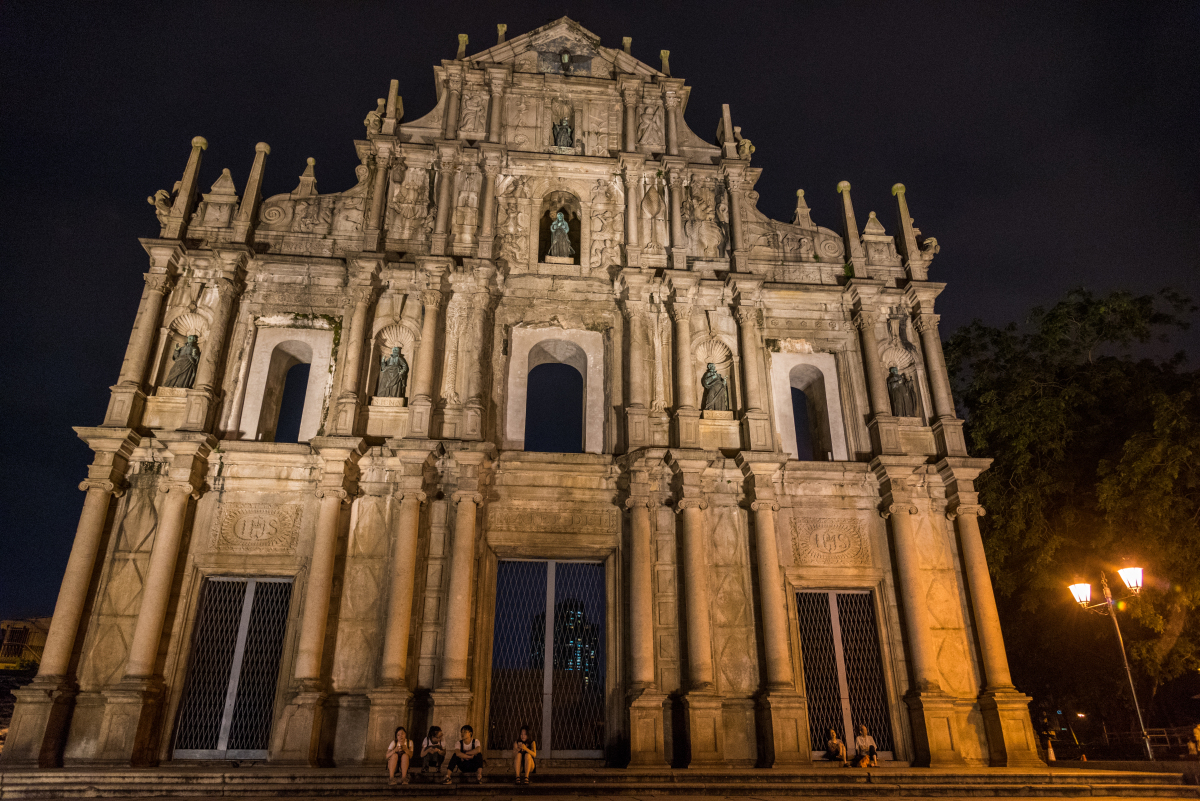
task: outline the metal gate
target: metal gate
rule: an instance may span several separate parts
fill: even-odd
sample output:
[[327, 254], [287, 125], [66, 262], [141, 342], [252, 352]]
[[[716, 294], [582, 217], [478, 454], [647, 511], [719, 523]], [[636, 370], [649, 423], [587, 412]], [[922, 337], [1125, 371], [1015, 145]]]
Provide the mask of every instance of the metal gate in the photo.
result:
[[180, 706], [173, 753], [175, 759], [266, 759], [274, 702], [292, 586], [290, 578], [218, 578], [205, 579], [192, 644], [191, 662]]
[[606, 603], [603, 565], [572, 562], [504, 560], [498, 564], [488, 741], [489, 750], [507, 750], [516, 739], [521, 725], [529, 725], [541, 755], [562, 758], [598, 758], [603, 756], [605, 717], [605, 633]]
[[874, 606], [870, 591], [797, 592], [800, 634], [809, 717], [811, 746], [814, 756], [824, 753], [831, 728], [844, 738], [849, 753], [853, 753], [857, 725], [865, 724], [873, 737], [881, 757], [890, 760], [894, 749]]

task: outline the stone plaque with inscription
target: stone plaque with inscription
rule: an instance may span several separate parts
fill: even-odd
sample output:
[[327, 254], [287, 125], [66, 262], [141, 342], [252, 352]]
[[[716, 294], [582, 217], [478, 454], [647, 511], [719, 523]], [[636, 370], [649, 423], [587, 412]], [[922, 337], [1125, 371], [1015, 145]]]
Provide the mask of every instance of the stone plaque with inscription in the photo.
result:
[[797, 564], [808, 565], [841, 566], [867, 565], [871, 561], [864, 524], [860, 520], [845, 518], [794, 518], [791, 525], [793, 554]]
[[245, 503], [230, 503], [224, 505], [213, 531], [213, 545], [216, 550], [243, 552], [269, 552], [273, 553], [290, 552], [294, 549], [302, 511], [300, 505], [284, 505]]

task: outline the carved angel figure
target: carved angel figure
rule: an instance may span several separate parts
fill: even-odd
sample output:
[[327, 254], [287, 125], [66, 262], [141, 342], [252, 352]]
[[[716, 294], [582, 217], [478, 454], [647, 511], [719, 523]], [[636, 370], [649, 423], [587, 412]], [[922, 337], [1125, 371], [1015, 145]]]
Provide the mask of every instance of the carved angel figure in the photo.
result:
[[195, 382], [200, 354], [196, 335], [188, 335], [185, 342], [176, 348], [173, 355], [173, 364], [167, 376], [163, 382], [163, 387], [191, 389]]
[[408, 365], [399, 347], [393, 347], [389, 355], [382, 358], [375, 397], [398, 398], [404, 397], [407, 375], [409, 371]]
[[165, 225], [172, 209], [172, 203], [171, 194], [166, 190], [159, 189], [153, 196], [146, 197], [148, 204], [154, 206], [156, 215], [161, 225]]
[[737, 144], [737, 149], [739, 158], [749, 161], [756, 148], [749, 139], [744, 138], [741, 134], [741, 130], [740, 126], [734, 126], [734, 137]]
[[377, 101], [377, 106], [375, 110], [368, 112], [364, 120], [364, 124], [368, 134], [378, 134], [381, 130], [382, 120], [386, 110], [386, 100], [380, 97]]
[[638, 144], [645, 144], [649, 145], [661, 143], [662, 139], [661, 125], [657, 112], [657, 106], [647, 105], [642, 108], [639, 117], [637, 135]]
[[462, 130], [469, 132], [481, 132], [485, 130], [484, 120], [487, 102], [486, 96], [477, 92], [464, 95], [462, 102]]

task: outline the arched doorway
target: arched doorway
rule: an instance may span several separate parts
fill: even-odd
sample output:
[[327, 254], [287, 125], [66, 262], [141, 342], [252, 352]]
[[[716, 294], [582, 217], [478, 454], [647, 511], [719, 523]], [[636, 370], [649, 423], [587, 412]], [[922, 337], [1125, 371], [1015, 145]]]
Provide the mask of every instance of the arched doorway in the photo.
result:
[[796, 435], [797, 459], [804, 461], [824, 461], [832, 459], [832, 451], [824, 376], [821, 370], [809, 364], [796, 364], [789, 373]]
[[530, 351], [525, 414], [525, 451], [583, 453], [585, 444], [586, 355], [577, 344], [563, 340], [546, 340], [536, 344]]

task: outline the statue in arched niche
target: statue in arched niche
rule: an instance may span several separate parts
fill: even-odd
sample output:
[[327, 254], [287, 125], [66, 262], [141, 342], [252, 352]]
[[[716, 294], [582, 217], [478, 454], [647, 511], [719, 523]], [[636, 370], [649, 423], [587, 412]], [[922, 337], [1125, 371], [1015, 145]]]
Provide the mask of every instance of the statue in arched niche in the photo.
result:
[[188, 335], [185, 342], [176, 348], [173, 355], [173, 364], [163, 383], [163, 387], [191, 389], [195, 382], [200, 354], [197, 343], [198, 335]]
[[920, 413], [912, 380], [909, 376], [899, 374], [897, 367], [891, 366], [887, 380], [888, 391], [893, 414], [898, 417], [919, 417]]
[[555, 99], [552, 104], [552, 134], [555, 147], [566, 148], [574, 148], [573, 110], [571, 104], [563, 99]]
[[716, 369], [714, 363], [708, 363], [706, 371], [700, 380], [704, 390], [702, 401], [702, 410], [715, 411], [729, 411], [728, 389], [726, 380]]
[[575, 251], [569, 240], [569, 225], [562, 211], [558, 211], [550, 226], [550, 244], [549, 255], [555, 257], [569, 258], [573, 256]]
[[409, 367], [399, 347], [393, 347], [389, 355], [385, 356], [381, 359], [380, 370], [375, 396], [385, 398], [401, 398], [405, 396], [406, 384]]

